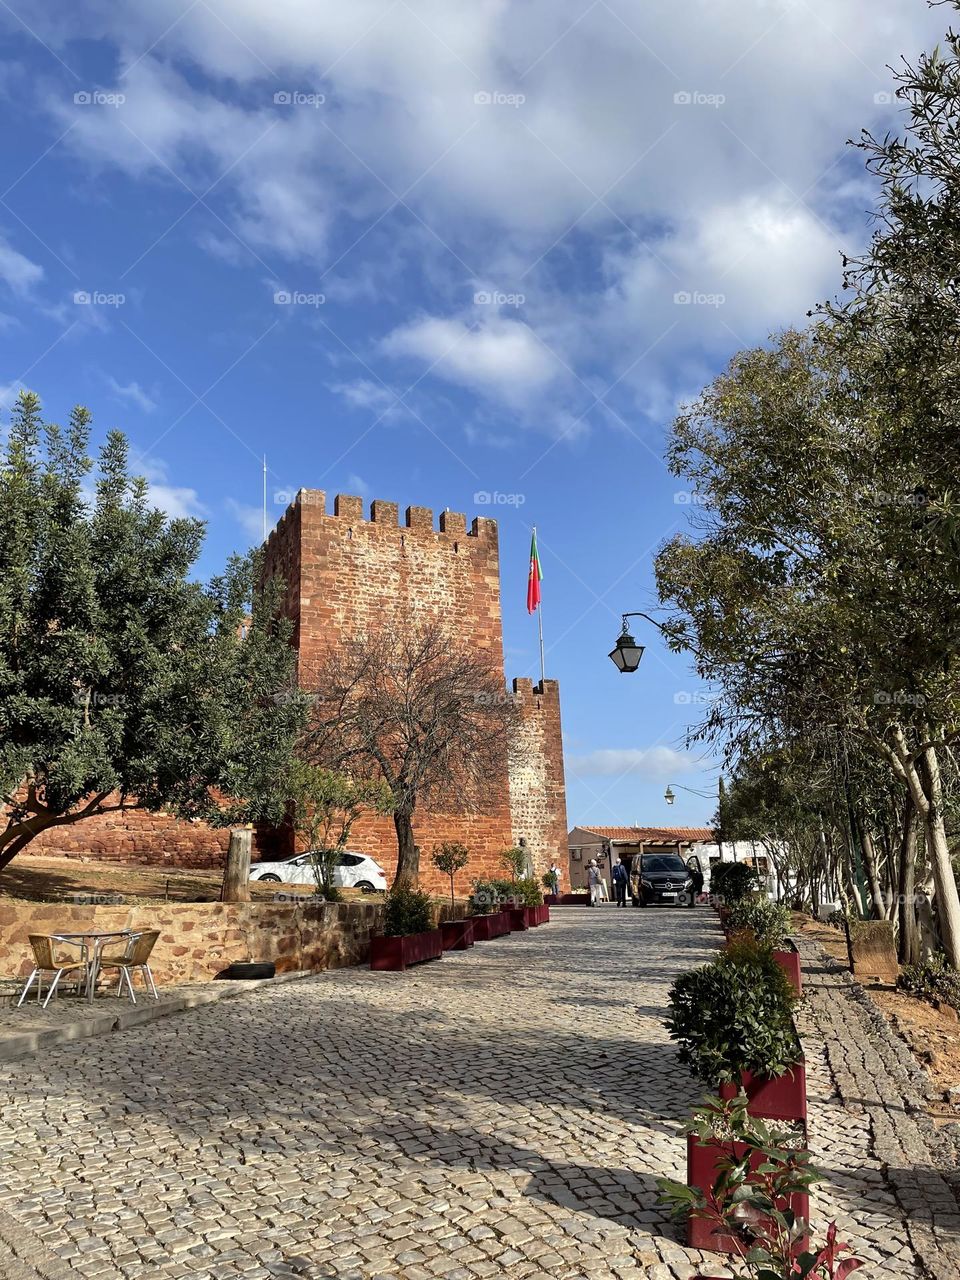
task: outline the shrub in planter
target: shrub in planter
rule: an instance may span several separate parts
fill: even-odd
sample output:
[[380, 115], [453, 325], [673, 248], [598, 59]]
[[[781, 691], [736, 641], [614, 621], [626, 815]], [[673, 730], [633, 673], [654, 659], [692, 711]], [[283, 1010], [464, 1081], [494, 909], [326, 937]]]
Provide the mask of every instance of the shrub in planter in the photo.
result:
[[668, 1021], [670, 1037], [678, 1042], [680, 1060], [708, 1085], [740, 1083], [744, 1072], [763, 1078], [778, 1077], [798, 1066], [802, 1059], [802, 1051], [791, 1015], [796, 998], [789, 980], [769, 952], [752, 943], [729, 947], [716, 961], [680, 975], [669, 991], [671, 1012]]
[[543, 891], [534, 877], [525, 877], [513, 882], [512, 887], [518, 905], [530, 907], [540, 907], [543, 902]]
[[428, 894], [422, 891], [405, 888], [398, 888], [387, 894], [385, 902], [385, 920], [384, 935], [390, 937], [411, 935], [432, 930], [433, 926], [432, 900]]
[[829, 1227], [825, 1245], [811, 1250], [807, 1220], [810, 1186], [819, 1179], [804, 1144], [802, 1131], [771, 1127], [749, 1115], [744, 1097], [729, 1101], [709, 1097], [688, 1125], [688, 1151], [693, 1153], [689, 1171], [698, 1170], [698, 1179], [688, 1177], [688, 1186], [659, 1178], [660, 1197], [678, 1213], [689, 1214], [690, 1241], [693, 1247], [726, 1250], [740, 1258], [741, 1275], [761, 1280], [843, 1280], [862, 1265], [837, 1238], [835, 1224]]
[[755, 870], [747, 863], [715, 863], [711, 869], [711, 883], [710, 890], [712, 898], [722, 900], [723, 904], [731, 908], [734, 903], [758, 892], [761, 886]]
[[788, 908], [784, 904], [772, 902], [765, 897], [739, 899], [730, 906], [729, 926], [732, 932], [749, 931], [760, 945], [772, 950], [779, 950], [783, 948], [791, 927], [791, 917]]
[[473, 881], [472, 890], [468, 900], [468, 909], [471, 915], [476, 915], [480, 916], [497, 912], [500, 905], [500, 896], [495, 882], [490, 879], [477, 879]]

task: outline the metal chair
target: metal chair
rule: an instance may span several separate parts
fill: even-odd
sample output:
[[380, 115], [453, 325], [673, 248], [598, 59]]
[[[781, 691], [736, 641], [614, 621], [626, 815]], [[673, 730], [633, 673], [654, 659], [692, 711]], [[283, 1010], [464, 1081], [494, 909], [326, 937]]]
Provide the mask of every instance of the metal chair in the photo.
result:
[[129, 939], [125, 953], [121, 956], [101, 956], [97, 963], [98, 972], [106, 968], [119, 968], [119, 978], [117, 996], [120, 997], [125, 981], [131, 1000], [136, 1003], [131, 974], [139, 970], [143, 977], [144, 984], [152, 993], [155, 999], [159, 999], [149, 963], [149, 958], [160, 935], [158, 930], [132, 934]]
[[48, 973], [54, 975], [42, 1007], [45, 1009], [54, 993], [63, 974], [76, 974], [78, 979], [78, 990], [87, 973], [87, 963], [85, 959], [69, 960], [56, 956], [54, 944], [59, 942], [65, 945], [76, 945], [56, 935], [29, 935], [29, 941], [34, 954], [34, 968], [29, 977], [17, 1003], [17, 1007], [21, 1006], [35, 979], [37, 980], [37, 1001], [39, 1005], [42, 992], [42, 975]]

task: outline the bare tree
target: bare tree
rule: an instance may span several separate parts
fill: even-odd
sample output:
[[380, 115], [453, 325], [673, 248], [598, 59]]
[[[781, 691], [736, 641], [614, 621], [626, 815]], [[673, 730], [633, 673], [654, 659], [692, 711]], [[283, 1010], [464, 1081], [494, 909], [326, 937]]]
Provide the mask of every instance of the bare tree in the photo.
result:
[[326, 767], [365, 774], [385, 781], [393, 793], [398, 862], [394, 886], [416, 886], [419, 874], [419, 851], [414, 841], [412, 822], [418, 803], [459, 812], [483, 812], [507, 785], [506, 761], [516, 739], [518, 708], [490, 651], [477, 648], [443, 622], [402, 617], [331, 647], [321, 661], [314, 693], [313, 720], [305, 745], [310, 758]]

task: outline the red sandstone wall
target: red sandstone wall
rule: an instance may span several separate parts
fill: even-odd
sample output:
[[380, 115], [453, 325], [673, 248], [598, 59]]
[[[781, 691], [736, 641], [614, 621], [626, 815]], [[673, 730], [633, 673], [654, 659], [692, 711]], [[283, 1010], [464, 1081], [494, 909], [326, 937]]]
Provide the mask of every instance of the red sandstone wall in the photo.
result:
[[[326, 512], [326, 494], [317, 490], [303, 490], [267, 543], [267, 569], [298, 575], [298, 590], [288, 604], [299, 622], [299, 679], [304, 688], [314, 682], [327, 645], [343, 634], [355, 635], [400, 613], [448, 619], [477, 645], [491, 649], [502, 667], [503, 655], [497, 522], [478, 517], [468, 531], [463, 513], [442, 512], [436, 529], [431, 509], [408, 507], [401, 526], [396, 503], [374, 501], [366, 520], [361, 498], [338, 495], [332, 516]], [[415, 819], [415, 834], [421, 849], [421, 884], [431, 890], [449, 889], [449, 881], [436, 873], [429, 859], [435, 845], [447, 839], [463, 842], [474, 854], [470, 864], [458, 877], [456, 887], [465, 891], [476, 875], [502, 873], [498, 855], [514, 842], [506, 759], [496, 783], [497, 801], [484, 813], [429, 814], [424, 808]], [[391, 877], [396, 865], [396, 840], [391, 819], [364, 819], [355, 826], [349, 846], [375, 856]], [[299, 552], [289, 545], [299, 538]]]

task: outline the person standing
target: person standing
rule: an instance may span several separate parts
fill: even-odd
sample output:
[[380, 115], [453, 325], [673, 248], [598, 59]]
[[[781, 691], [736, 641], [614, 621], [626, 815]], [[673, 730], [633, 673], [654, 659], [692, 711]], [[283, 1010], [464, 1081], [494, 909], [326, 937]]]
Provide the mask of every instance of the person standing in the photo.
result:
[[551, 889], [553, 896], [559, 896], [560, 890], [561, 869], [555, 862], [550, 865], [548, 874], [550, 879], [552, 889]]
[[589, 906], [596, 906], [600, 905], [602, 898], [602, 887], [600, 871], [596, 859], [592, 859], [589, 863], [587, 868], [588, 884], [590, 896]]
[[612, 878], [617, 907], [625, 907], [627, 890], [629, 877], [627, 869], [618, 856], [612, 868]]

